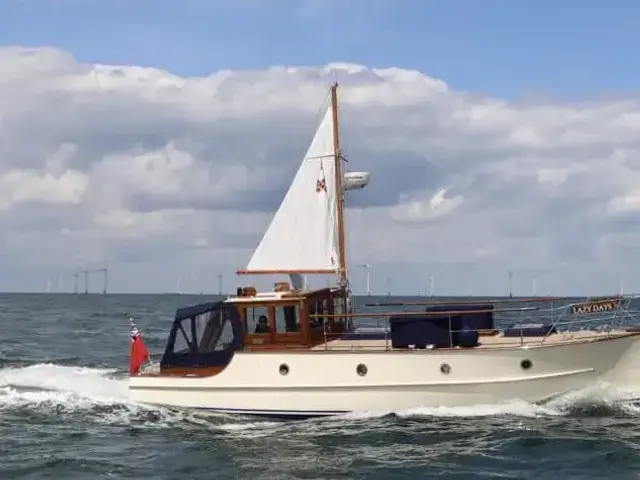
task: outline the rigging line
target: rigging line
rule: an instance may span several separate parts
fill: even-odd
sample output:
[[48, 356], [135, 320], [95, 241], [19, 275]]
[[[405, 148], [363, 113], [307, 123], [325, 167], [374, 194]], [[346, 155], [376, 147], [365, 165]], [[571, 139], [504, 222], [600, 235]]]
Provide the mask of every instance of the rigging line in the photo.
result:
[[[322, 101], [314, 116], [314, 123], [315, 127], [312, 134], [308, 137], [307, 146], [307, 150], [313, 140], [326, 113], [330, 105], [331, 97], [329, 88], [325, 88], [325, 93], [323, 97]], [[308, 158], [303, 158], [303, 162], [316, 157], [312, 157]]]

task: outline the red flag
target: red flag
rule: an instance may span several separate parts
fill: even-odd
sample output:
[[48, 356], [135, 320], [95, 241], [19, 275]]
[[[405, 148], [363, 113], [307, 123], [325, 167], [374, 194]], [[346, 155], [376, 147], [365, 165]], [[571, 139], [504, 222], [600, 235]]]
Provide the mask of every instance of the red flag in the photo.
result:
[[137, 375], [139, 372], [141, 367], [149, 357], [149, 353], [139, 332], [135, 326], [132, 326], [132, 340], [130, 352], [130, 375]]

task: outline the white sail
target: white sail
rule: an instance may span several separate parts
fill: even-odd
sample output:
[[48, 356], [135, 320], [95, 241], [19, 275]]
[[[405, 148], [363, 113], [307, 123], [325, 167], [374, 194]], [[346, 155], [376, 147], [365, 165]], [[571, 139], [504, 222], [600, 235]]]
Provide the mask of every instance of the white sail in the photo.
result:
[[331, 273], [339, 270], [337, 223], [337, 191], [335, 183], [334, 134], [331, 104], [325, 113], [308, 150], [281, 204], [243, 273]]

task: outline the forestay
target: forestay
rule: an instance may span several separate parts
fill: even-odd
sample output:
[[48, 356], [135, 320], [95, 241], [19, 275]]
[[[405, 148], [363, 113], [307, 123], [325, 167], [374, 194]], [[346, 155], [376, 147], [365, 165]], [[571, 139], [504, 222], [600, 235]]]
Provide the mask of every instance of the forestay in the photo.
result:
[[308, 273], [331, 273], [339, 270], [337, 226], [337, 213], [334, 148], [334, 129], [331, 104], [329, 105], [289, 189], [243, 273], [287, 273], [291, 272]]

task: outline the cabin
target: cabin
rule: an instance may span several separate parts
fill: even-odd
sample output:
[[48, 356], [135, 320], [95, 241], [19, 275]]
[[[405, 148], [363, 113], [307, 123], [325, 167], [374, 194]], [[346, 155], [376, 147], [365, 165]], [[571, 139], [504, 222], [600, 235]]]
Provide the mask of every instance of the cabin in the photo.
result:
[[343, 311], [343, 296], [340, 289], [329, 288], [307, 291], [292, 290], [287, 282], [280, 282], [275, 284], [274, 292], [259, 293], [252, 287], [239, 287], [236, 297], [226, 300], [235, 306], [239, 312], [243, 328], [243, 340], [244, 350], [265, 350], [308, 349], [338, 336], [346, 330], [346, 319], [333, 316]]
[[225, 368], [237, 351], [283, 351], [297, 349], [309, 349], [341, 336], [350, 327], [348, 318], [339, 316], [341, 312], [345, 312], [345, 298], [341, 289], [329, 288], [307, 291], [294, 290], [285, 282], [277, 282], [272, 292], [258, 293], [254, 287], [239, 287], [235, 296], [222, 301], [205, 303], [186, 307], [177, 310], [161, 362], [159, 375], [213, 375]]

